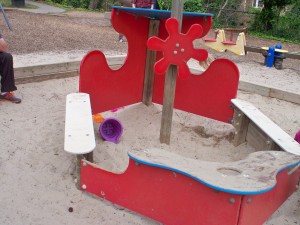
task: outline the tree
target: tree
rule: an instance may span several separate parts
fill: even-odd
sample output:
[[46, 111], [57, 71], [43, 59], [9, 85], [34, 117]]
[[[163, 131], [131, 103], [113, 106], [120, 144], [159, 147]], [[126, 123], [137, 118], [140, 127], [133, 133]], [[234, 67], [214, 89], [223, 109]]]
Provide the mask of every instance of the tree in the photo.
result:
[[263, 0], [264, 6], [260, 13], [255, 17], [255, 20], [254, 25], [255, 23], [256, 30], [263, 31], [269, 31], [273, 29], [274, 25], [274, 23], [279, 20], [278, 19], [280, 16], [280, 14], [286, 7], [294, 2], [294, 0]]

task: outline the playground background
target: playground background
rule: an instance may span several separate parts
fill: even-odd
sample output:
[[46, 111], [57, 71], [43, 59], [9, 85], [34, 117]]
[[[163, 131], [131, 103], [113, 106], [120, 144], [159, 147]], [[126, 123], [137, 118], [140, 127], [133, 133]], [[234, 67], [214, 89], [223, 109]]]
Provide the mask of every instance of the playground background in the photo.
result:
[[[20, 105], [0, 103], [0, 167], [1, 173], [0, 212], [0, 224], [13, 225], [41, 224], [45, 225], [56, 224], [103, 224], [107, 225], [128, 224], [153, 225], [157, 223], [148, 219], [107, 202], [86, 194], [76, 189], [73, 179], [75, 158], [63, 151], [65, 100], [66, 94], [78, 91], [78, 77], [18, 85], [17, 94], [24, 100]], [[103, 14], [88, 12], [68, 12], [55, 15], [33, 14], [13, 10], [7, 12], [13, 28], [13, 33], [7, 30], [2, 20], [0, 22], [1, 31], [9, 43], [17, 65], [28, 65], [80, 58], [88, 51], [94, 49], [100, 49], [109, 55], [121, 54], [126, 52], [127, 44], [117, 42], [118, 35], [110, 25], [110, 21], [104, 18]], [[227, 161], [243, 158], [247, 152], [233, 150], [229, 152], [222, 151], [224, 146], [229, 144], [225, 137], [230, 129], [226, 124], [216, 128], [211, 123], [201, 122], [207, 125], [204, 130], [191, 129], [195, 121], [193, 117], [177, 111], [174, 120], [174, 133], [181, 134], [172, 136], [172, 144], [169, 148], [186, 155], [189, 151], [190, 139], [200, 139], [192, 147], [205, 145], [205, 151], [199, 153], [204, 160], [219, 160], [223, 159]], [[216, 57], [224, 57], [232, 59], [238, 66], [243, 77], [246, 73], [249, 80], [260, 83], [262, 76], [267, 84], [275, 82], [279, 87], [288, 90], [292, 87], [299, 95], [300, 80], [299, 60], [284, 60], [284, 70], [263, 67], [263, 58], [260, 54], [252, 53], [246, 56], [236, 56], [230, 53], [219, 53], [209, 50]], [[134, 114], [127, 113], [125, 108], [122, 119], [125, 129], [122, 143], [139, 147], [153, 145], [164, 148], [165, 146], [155, 142], [151, 143], [145, 138], [151, 134], [153, 138], [159, 138], [160, 110], [154, 107], [147, 108], [142, 107], [135, 109]], [[300, 129], [300, 105], [276, 99], [239, 91], [238, 97], [251, 102], [292, 136]], [[283, 225], [298, 224], [300, 220], [300, 192], [299, 190], [268, 220], [267, 225]], [[117, 149], [110, 150], [107, 143], [105, 147], [96, 151], [103, 151], [104, 157], [97, 162], [108, 166], [109, 159], [124, 165], [125, 154], [119, 154]], [[276, 41], [247, 37], [247, 44], [257, 46], [268, 46], [276, 44]], [[147, 132], [142, 132], [137, 136], [138, 131], [144, 131], [145, 124], [139, 123], [139, 119], [144, 118], [145, 113], [150, 113], [146, 120], [154, 125], [147, 127]], [[288, 44], [284, 43], [282, 48], [292, 51], [300, 51], [300, 45]], [[133, 122], [136, 133], [130, 133], [126, 130]], [[71, 206], [74, 212], [68, 211]]]

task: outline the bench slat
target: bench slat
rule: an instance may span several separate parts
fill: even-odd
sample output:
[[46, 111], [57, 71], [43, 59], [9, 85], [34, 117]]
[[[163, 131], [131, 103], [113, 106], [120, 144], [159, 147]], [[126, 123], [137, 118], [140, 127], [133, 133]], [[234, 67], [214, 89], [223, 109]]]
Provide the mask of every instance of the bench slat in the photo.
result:
[[91, 108], [89, 95], [84, 93], [74, 93], [67, 95], [66, 102], [65, 130], [65, 137], [64, 150], [70, 153], [77, 154], [84, 154], [92, 152], [96, 145]]
[[246, 158], [242, 160], [234, 162], [210, 162], [197, 160], [183, 157], [173, 153], [159, 149], [146, 149], [148, 150], [135, 151], [131, 151], [128, 153], [130, 158], [139, 163], [169, 170], [183, 174], [200, 182], [213, 189], [229, 193], [247, 195], [261, 194], [270, 191], [276, 184], [276, 176], [279, 171], [289, 167], [298, 165], [300, 162], [300, 157], [283, 151], [265, 151], [253, 152]]
[[296, 142], [293, 138], [284, 131], [277, 125], [260, 111], [254, 106], [252, 104], [245, 101], [240, 100], [236, 99], [232, 99], [232, 103], [240, 110], [256, 125], [269, 137], [279, 146], [285, 151], [298, 155], [300, 155], [300, 144]]

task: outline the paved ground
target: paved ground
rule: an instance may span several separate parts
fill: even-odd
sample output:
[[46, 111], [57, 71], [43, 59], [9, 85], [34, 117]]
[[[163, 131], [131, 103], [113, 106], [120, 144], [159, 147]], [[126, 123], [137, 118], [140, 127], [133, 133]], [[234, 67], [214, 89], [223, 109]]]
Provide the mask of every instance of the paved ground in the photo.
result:
[[28, 0], [25, 0], [25, 3], [28, 4], [33, 5], [37, 7], [36, 9], [20, 9], [20, 10], [29, 12], [33, 13], [50, 14], [55, 14], [64, 12], [67, 11], [61, 8], [56, 7], [41, 3]]

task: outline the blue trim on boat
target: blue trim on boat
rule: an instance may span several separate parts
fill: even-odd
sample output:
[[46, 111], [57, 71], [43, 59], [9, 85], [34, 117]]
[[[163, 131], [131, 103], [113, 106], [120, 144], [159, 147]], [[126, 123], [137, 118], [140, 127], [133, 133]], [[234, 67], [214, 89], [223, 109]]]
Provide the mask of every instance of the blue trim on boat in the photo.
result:
[[[171, 17], [171, 11], [169, 10], [160, 10], [144, 8], [135, 8], [116, 6], [112, 6], [112, 8], [120, 11], [124, 11], [134, 15], [141, 16], [154, 19], [167, 19]], [[204, 13], [190, 12], [183, 12], [183, 18], [196, 17], [213, 17], [213, 14]]]

